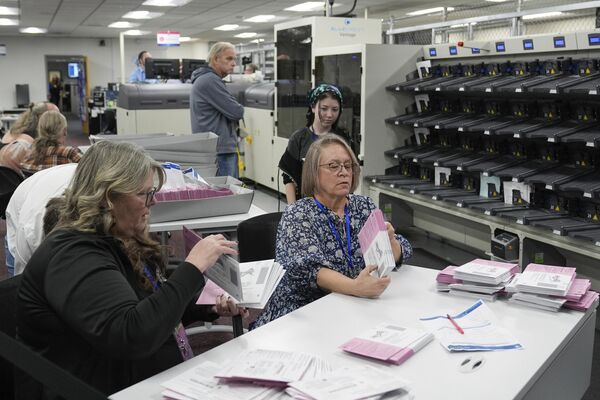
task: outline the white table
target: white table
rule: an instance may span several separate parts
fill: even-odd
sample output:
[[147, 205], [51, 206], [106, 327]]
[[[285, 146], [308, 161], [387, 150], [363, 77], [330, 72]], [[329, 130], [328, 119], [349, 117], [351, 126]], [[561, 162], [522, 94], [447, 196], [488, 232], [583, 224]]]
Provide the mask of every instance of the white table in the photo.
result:
[[374, 363], [410, 381], [418, 400], [458, 399], [462, 400], [553, 399], [580, 399], [589, 385], [596, 313], [594, 308], [587, 312], [563, 311], [555, 313], [525, 308], [500, 301], [487, 303], [504, 327], [508, 328], [524, 346], [522, 350], [477, 353], [486, 361], [482, 367], [471, 373], [458, 372], [459, 364], [470, 354], [446, 352], [435, 340], [400, 366], [390, 366], [344, 354], [337, 346], [368, 328], [382, 322], [393, 322], [407, 326], [419, 326], [418, 317], [461, 310], [476, 301], [437, 293], [434, 280], [437, 271], [404, 265], [399, 272], [392, 274], [392, 283], [380, 299], [370, 300], [334, 294], [327, 296], [292, 313], [111, 396], [113, 400], [162, 399], [160, 383], [206, 360], [222, 363], [233, 358], [244, 350], [262, 348], [309, 352], [327, 359], [333, 363]]
[[202, 233], [225, 232], [235, 232], [239, 223], [253, 217], [267, 213], [260, 208], [252, 204], [248, 212], [240, 214], [233, 214], [220, 216], [183, 220], [173, 221], [154, 223], [150, 223], [150, 232], [162, 232], [182, 230], [182, 227], [185, 226], [190, 229], [194, 229], [198, 230]]

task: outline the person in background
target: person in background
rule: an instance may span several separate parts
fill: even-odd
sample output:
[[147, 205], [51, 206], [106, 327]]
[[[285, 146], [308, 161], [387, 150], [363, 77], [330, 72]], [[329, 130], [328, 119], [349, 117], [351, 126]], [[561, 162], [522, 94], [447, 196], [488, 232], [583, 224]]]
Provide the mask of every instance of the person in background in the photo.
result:
[[263, 77], [262, 73], [259, 69], [258, 71], [258, 67], [256, 64], [250, 63], [251, 64], [246, 64], [244, 71], [243, 80], [250, 82], [261, 82], [263, 81]]
[[[194, 356], [182, 325], [199, 320], [211, 321], [222, 315], [247, 314], [246, 310], [236, 307], [232, 301], [221, 296], [213, 306], [196, 306], [195, 301], [205, 283], [203, 273], [223, 254], [236, 254], [236, 243], [225, 239], [222, 235], [209, 235], [196, 244], [182, 263], [165, 279], [165, 267], [160, 245], [149, 237], [149, 209], [155, 204], [154, 195], [161, 187], [165, 179], [164, 169], [140, 148], [130, 143], [102, 141], [91, 146], [80, 162], [66, 191], [58, 223], [33, 254], [23, 274], [17, 297], [17, 323], [20, 340], [43, 356], [108, 396]], [[19, 375], [16, 388], [23, 398], [47, 398], [50, 393], [26, 376]]]
[[236, 63], [236, 54], [234, 46], [230, 43], [224, 42], [218, 42], [211, 47], [208, 56], [208, 65], [197, 68], [192, 74], [193, 87], [190, 96], [191, 133], [212, 132], [218, 135], [217, 150], [217, 158], [218, 164], [217, 175], [238, 177], [237, 140], [237, 129], [238, 121], [243, 118], [244, 108], [227, 90], [223, 78], [232, 73]]
[[337, 126], [342, 113], [343, 96], [336, 86], [324, 83], [317, 86], [309, 92], [308, 99], [309, 104], [307, 114], [307, 122], [306, 126], [294, 132], [290, 138], [286, 149], [279, 162], [279, 167], [282, 172], [283, 181], [285, 185], [286, 198], [289, 205], [301, 197], [300, 190], [302, 186], [301, 177], [303, 161], [311, 144], [320, 137], [330, 132], [335, 133], [348, 140], [348, 134]]
[[49, 101], [59, 108], [60, 99], [62, 88], [62, 86], [60, 78], [56, 75], [54, 76], [53, 76], [49, 84], [49, 92], [48, 97]]
[[145, 66], [145, 62], [147, 58], [152, 58], [152, 56], [149, 52], [144, 50], [139, 53], [137, 58], [135, 62], [136, 67], [129, 76], [128, 83], [138, 83], [146, 81]]
[[79, 162], [81, 156], [81, 152], [77, 147], [65, 146], [67, 131], [67, 122], [65, 117], [58, 111], [48, 111], [40, 117], [38, 128], [38, 137], [34, 142], [30, 152], [23, 160], [20, 165], [21, 169], [25, 175], [31, 175], [36, 172], [54, 166], [62, 164]]
[[[255, 328], [295, 310], [331, 292], [369, 298], [379, 297], [390, 283], [390, 276], [381, 277], [371, 276], [372, 272], [377, 269], [376, 265], [365, 265], [358, 240], [358, 234], [372, 211], [376, 208], [372, 200], [365, 196], [352, 194], [359, 182], [360, 172], [356, 157], [344, 139], [334, 134], [326, 134], [310, 146], [303, 169], [302, 178], [303, 192], [306, 196], [287, 207], [279, 224], [276, 242], [276, 260], [287, 271], [260, 316], [251, 326]], [[392, 225], [388, 221], [387, 230], [397, 267], [412, 256], [412, 247], [406, 239], [396, 234]]]
[[9, 252], [14, 258], [14, 272], [9, 272], [11, 276], [22, 273], [31, 256], [43, 240], [43, 219], [46, 206], [49, 200], [63, 194], [75, 172], [77, 164], [70, 163], [49, 168], [41, 171], [28, 178], [19, 185], [11, 197], [6, 210], [6, 240]]

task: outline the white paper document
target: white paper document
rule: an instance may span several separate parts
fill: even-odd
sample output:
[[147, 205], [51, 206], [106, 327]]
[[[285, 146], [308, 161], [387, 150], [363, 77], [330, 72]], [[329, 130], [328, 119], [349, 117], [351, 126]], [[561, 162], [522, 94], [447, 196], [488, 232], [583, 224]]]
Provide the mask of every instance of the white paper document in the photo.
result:
[[303, 380], [289, 383], [289, 387], [293, 389], [292, 393], [301, 393], [315, 400], [354, 400], [371, 398], [375, 398], [386, 393], [402, 390], [407, 394], [409, 390], [409, 383], [405, 380], [389, 373], [382, 369], [367, 366], [362, 367], [344, 368], [338, 370], [332, 374], [315, 379], [309, 380]]
[[450, 351], [485, 351], [519, 349], [523, 348], [508, 330], [499, 325], [495, 316], [482, 300], [478, 301], [465, 310], [454, 314], [446, 314], [420, 318], [420, 320], [426, 328], [432, 331], [443, 347]]
[[240, 270], [238, 261], [228, 255], [221, 255], [215, 264], [204, 272], [205, 276], [220, 287], [239, 302], [243, 300], [243, 291]]
[[360, 246], [363, 256], [366, 265], [377, 265], [376, 273], [379, 278], [387, 275], [392, 271], [395, 266], [395, 262], [389, 236], [387, 232], [387, 227], [384, 220], [382, 211], [379, 209], [374, 209], [361, 229], [358, 235]]

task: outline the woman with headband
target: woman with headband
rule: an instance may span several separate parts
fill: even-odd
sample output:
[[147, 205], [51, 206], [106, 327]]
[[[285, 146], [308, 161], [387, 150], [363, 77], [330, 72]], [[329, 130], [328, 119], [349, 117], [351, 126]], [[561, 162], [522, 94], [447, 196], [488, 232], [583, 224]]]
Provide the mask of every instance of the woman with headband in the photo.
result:
[[301, 177], [303, 161], [311, 144], [320, 137], [328, 133], [336, 133], [348, 141], [348, 136], [342, 129], [338, 128], [338, 123], [342, 113], [343, 96], [336, 86], [324, 83], [317, 86], [309, 92], [308, 99], [309, 103], [307, 115], [307, 122], [306, 126], [294, 132], [290, 138], [285, 152], [278, 163], [282, 173], [285, 186], [287, 203], [291, 204], [301, 197]]

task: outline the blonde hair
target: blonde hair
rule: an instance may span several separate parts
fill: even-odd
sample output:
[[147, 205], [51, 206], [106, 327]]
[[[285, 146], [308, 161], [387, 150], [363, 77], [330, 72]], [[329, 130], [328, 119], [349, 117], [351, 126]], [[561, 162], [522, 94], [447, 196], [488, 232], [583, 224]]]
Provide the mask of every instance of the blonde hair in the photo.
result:
[[38, 122], [42, 114], [48, 111], [48, 102], [41, 102], [36, 104], [32, 103], [29, 105], [28, 110], [21, 114], [11, 129], [11, 134], [15, 135], [20, 134], [26, 134], [30, 136], [35, 139], [37, 136], [37, 132]]
[[[335, 145], [339, 145], [344, 148], [350, 157], [354, 165], [358, 166], [358, 160], [350, 147], [344, 139], [338, 135], [329, 133], [323, 136], [310, 145], [309, 149], [306, 156], [302, 171], [302, 194], [308, 197], [312, 197], [321, 190], [319, 179], [319, 167], [322, 153], [325, 148]], [[350, 189], [351, 194], [355, 191], [358, 185], [360, 177], [360, 168], [352, 168], [352, 181]]]
[[228, 49], [234, 49], [235, 51], [235, 46], [232, 44], [228, 42], [217, 42], [210, 48], [207, 59], [209, 64], [213, 63], [216, 59], [221, 53]]
[[32, 157], [36, 164], [42, 164], [47, 149], [52, 146], [58, 146], [60, 137], [67, 127], [67, 119], [58, 111], [53, 110], [44, 112], [39, 119], [38, 128], [37, 126], [38, 136], [33, 144]]

